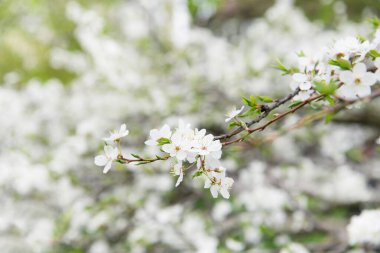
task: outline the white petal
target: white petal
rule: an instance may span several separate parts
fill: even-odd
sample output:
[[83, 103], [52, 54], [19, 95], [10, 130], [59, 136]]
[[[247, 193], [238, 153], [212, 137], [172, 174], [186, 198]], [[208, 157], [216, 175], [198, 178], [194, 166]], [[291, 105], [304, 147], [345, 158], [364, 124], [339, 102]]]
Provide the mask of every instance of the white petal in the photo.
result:
[[103, 170], [104, 175], [105, 174], [110, 170], [112, 165], [112, 161], [109, 161], [106, 165]]
[[213, 198], [217, 198], [218, 194], [218, 188], [220, 188], [216, 185], [212, 185], [210, 189], [211, 195], [212, 193]]
[[157, 141], [150, 139], [144, 142], [144, 143], [149, 146], [156, 146], [157, 145]]
[[103, 155], [99, 155], [95, 157], [94, 162], [97, 166], [104, 166], [108, 161], [107, 157]]
[[356, 95], [354, 90], [355, 86], [353, 85], [342, 85], [337, 91], [337, 95], [345, 99], [351, 100], [356, 99]]
[[363, 85], [367, 85], [370, 86], [376, 83], [377, 79], [375, 74], [373, 73], [368, 72], [364, 74], [362, 78], [363, 84]]
[[183, 173], [181, 173], [178, 178], [175, 186], [176, 188], [183, 180]]
[[228, 199], [229, 199], [230, 195], [227, 189], [223, 188], [220, 190], [221, 195], [225, 198]]
[[301, 90], [309, 90], [311, 87], [311, 83], [309, 82], [302, 82], [304, 83], [300, 83], [299, 86]]
[[167, 153], [172, 154], [174, 151], [174, 145], [172, 144], [165, 144], [162, 146], [162, 150]]
[[353, 73], [355, 73], [355, 75], [362, 74], [366, 73], [367, 69], [365, 64], [363, 63], [360, 63], [356, 64], [353, 68]]
[[295, 75], [294, 73], [292, 77], [293, 79], [293, 80], [299, 83], [302, 82], [306, 82], [307, 80], [307, 76], [304, 74], [299, 73], [295, 73]]
[[342, 71], [340, 74], [339, 79], [346, 84], [350, 84], [353, 83], [354, 80], [353, 75], [351, 71]]
[[183, 150], [179, 150], [181, 151], [177, 152], [176, 156], [178, 160], [182, 160], [186, 159], [187, 153], [187, 152]]
[[370, 95], [371, 93], [371, 88], [369, 86], [363, 85], [359, 85], [355, 87], [355, 92], [358, 97], [362, 98]]

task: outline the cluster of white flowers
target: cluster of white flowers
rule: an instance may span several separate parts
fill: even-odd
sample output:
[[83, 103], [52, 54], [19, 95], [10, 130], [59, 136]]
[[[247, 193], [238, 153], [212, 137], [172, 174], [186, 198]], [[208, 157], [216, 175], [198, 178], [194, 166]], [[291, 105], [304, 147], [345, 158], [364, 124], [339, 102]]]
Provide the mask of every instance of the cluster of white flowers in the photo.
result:
[[379, 209], [375, 210], [365, 210], [359, 215], [352, 217], [350, 223], [347, 227], [349, 242], [352, 245], [357, 245], [355, 244], [364, 245], [369, 245], [373, 246], [378, 247], [380, 246], [380, 210]]
[[[336, 90], [336, 95], [344, 99], [353, 100], [371, 95], [371, 87], [380, 80], [379, 69], [380, 64], [379, 53], [380, 45], [379, 41], [380, 33], [380, 28], [376, 33], [375, 37], [372, 41], [364, 40], [354, 37], [349, 37], [337, 40], [332, 46], [321, 49], [318, 54], [310, 55], [306, 55], [303, 51], [299, 55], [299, 72], [292, 74], [292, 79], [291, 88], [294, 90], [299, 87], [300, 91], [294, 98], [294, 100], [306, 100], [313, 94], [321, 94], [334, 95]], [[330, 91], [322, 90], [330, 86]]]
[[[222, 166], [220, 161], [222, 154], [222, 143], [218, 140], [214, 140], [213, 134], [206, 134], [206, 130], [191, 129], [190, 124], [186, 124], [181, 120], [178, 127], [172, 131], [169, 125], [165, 124], [161, 129], [154, 129], [150, 131], [150, 138], [144, 143], [149, 146], [156, 146], [161, 147], [161, 150], [175, 160], [175, 164], [173, 167], [173, 172], [178, 178], [175, 186], [177, 187], [183, 180], [184, 175], [186, 171], [196, 165], [197, 170], [193, 176], [196, 177], [203, 175], [205, 179], [205, 183], [204, 188], [209, 188], [213, 197], [216, 198], [219, 193], [225, 198], [230, 198], [229, 190], [235, 181], [231, 178], [226, 176], [226, 170]], [[109, 137], [103, 139], [106, 141], [116, 143], [118, 147], [113, 147], [110, 145], [104, 145], [104, 155], [95, 156], [95, 164], [99, 166], [104, 166], [103, 172], [106, 173], [111, 169], [112, 162], [120, 160], [130, 163], [135, 161], [123, 158], [120, 142], [122, 138], [128, 135], [128, 131], [124, 123], [117, 132], [117, 130], [111, 132]], [[134, 160], [137, 162], [148, 163], [152, 161], [151, 159], [145, 159], [138, 157], [141, 160]], [[165, 160], [169, 157], [163, 158], [157, 155], [157, 160]]]

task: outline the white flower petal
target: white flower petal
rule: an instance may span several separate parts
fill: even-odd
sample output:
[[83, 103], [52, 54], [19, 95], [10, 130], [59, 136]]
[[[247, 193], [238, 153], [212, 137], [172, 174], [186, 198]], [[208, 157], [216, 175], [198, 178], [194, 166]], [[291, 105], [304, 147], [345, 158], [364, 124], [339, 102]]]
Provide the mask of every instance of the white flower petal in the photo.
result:
[[97, 166], [104, 166], [108, 161], [107, 157], [103, 155], [99, 155], [95, 157], [94, 162]]

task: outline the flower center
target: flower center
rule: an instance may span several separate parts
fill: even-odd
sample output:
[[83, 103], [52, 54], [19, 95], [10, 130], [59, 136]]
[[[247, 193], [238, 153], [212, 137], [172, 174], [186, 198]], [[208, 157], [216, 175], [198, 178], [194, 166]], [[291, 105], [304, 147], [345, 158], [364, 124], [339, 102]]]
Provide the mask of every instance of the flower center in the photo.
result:
[[175, 149], [177, 152], [181, 150], [180, 146], [176, 146]]
[[204, 150], [207, 150], [207, 147], [204, 146], [200, 149]]
[[344, 53], [340, 52], [336, 54], [336, 58], [339, 59], [345, 56]]
[[354, 82], [356, 85], [360, 85], [361, 83], [362, 82], [360, 78], [356, 78]]

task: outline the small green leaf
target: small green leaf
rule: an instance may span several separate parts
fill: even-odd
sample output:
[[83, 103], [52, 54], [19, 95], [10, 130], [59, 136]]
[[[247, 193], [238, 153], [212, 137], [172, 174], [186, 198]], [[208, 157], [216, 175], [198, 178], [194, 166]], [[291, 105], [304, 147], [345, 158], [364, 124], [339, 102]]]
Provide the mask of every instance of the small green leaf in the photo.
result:
[[342, 59], [336, 59], [338, 60], [330, 59], [328, 62], [330, 65], [337, 66], [344, 70], [348, 70], [352, 69], [352, 66], [350, 62], [346, 60]]
[[198, 177], [202, 175], [204, 173], [201, 171], [197, 171], [193, 174], [192, 178]]
[[273, 99], [271, 97], [267, 96], [258, 96], [257, 98], [261, 101], [267, 103], [273, 102]]
[[257, 115], [259, 114], [259, 110], [256, 108], [250, 108], [250, 109], [246, 111], [242, 114], [239, 116], [244, 117], [245, 117]]
[[373, 27], [375, 30], [380, 27], [380, 19], [377, 17], [372, 17], [374, 18], [370, 18], [368, 21]]
[[314, 81], [315, 87], [316, 90], [321, 94], [326, 95], [330, 95], [334, 94], [337, 88], [337, 86], [334, 80], [331, 79], [329, 83], [328, 84], [325, 80], [319, 81]]
[[169, 139], [167, 138], [161, 138], [157, 140], [158, 145], [162, 146], [163, 145], [171, 143]]
[[301, 101], [298, 100], [294, 101], [287, 107], [292, 108], [293, 108], [301, 104], [303, 102]]
[[131, 154], [132, 156], [139, 159], [140, 158], [141, 158], [139, 155], [135, 154]]
[[331, 106], [334, 106], [335, 105], [335, 101], [331, 96], [327, 96], [325, 97], [327, 101], [328, 101]]
[[380, 57], [380, 53], [376, 50], [370, 50], [368, 53], [368, 55], [372, 57], [373, 58], [375, 58]]
[[243, 103], [249, 106], [250, 107], [255, 107], [257, 105], [257, 101], [255, 97], [254, 96], [250, 96], [249, 98], [242, 97], [242, 99]]
[[288, 68], [278, 59], [276, 59], [276, 65], [273, 67], [283, 72], [283, 75], [288, 75], [293, 74], [299, 71], [298, 70], [297, 68], [290, 67], [292, 68]]
[[233, 121], [234, 122], [230, 122], [228, 126], [229, 129], [233, 128], [237, 126], [239, 126], [239, 124], [237, 122]]

